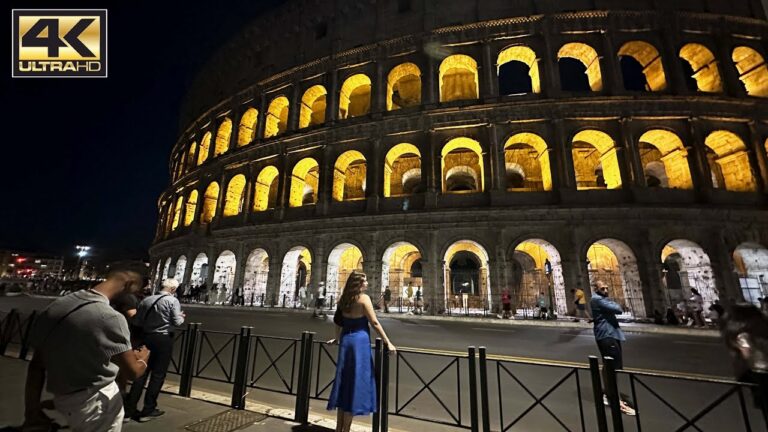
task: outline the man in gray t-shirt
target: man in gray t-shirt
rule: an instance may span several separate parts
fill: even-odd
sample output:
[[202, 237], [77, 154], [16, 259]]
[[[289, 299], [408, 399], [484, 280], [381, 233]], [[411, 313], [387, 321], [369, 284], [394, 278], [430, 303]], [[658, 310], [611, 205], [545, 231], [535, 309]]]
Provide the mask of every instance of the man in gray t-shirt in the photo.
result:
[[129, 378], [134, 379], [144, 372], [149, 354], [148, 349], [132, 350], [126, 319], [108, 305], [111, 299], [141, 283], [146, 267], [140, 262], [123, 262], [113, 264], [106, 280], [91, 289], [78, 291], [53, 301], [40, 315], [36, 321], [30, 336], [30, 341], [35, 353], [28, 369], [25, 420], [25, 426], [46, 421], [40, 407], [40, 397], [47, 372], [47, 389], [54, 395], [55, 408], [67, 417], [71, 431], [120, 431], [123, 417], [122, 398], [115, 382], [118, 371], [123, 368]]

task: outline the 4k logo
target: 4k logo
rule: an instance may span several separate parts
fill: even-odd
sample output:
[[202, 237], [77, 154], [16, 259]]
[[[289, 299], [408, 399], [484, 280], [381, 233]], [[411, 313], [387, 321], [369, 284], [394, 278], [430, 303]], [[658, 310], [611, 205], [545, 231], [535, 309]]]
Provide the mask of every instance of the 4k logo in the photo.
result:
[[13, 58], [12, 77], [107, 77], [107, 10], [12, 10], [13, 38]]

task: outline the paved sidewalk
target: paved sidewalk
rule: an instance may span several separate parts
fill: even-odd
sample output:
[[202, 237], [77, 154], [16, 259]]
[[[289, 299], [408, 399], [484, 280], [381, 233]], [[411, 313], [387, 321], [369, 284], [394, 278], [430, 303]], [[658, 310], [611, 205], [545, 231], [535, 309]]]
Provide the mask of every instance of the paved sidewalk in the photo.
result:
[[[146, 423], [128, 422], [122, 429], [127, 432], [152, 431], [177, 431], [194, 430], [186, 427], [230, 410], [228, 406], [192, 398], [185, 398], [164, 392], [159, 399], [159, 407], [166, 411], [165, 415]], [[3, 385], [3, 390], [0, 394], [0, 431], [7, 427], [20, 425], [23, 420], [24, 386], [27, 362], [6, 357], [0, 357], [0, 381]], [[323, 432], [333, 430], [335, 425], [331, 418], [313, 416], [310, 420], [312, 424], [304, 426], [274, 415], [261, 415], [249, 409], [249, 413], [256, 420], [249, 426], [236, 430], [248, 432], [285, 432], [312, 431]], [[194, 392], [193, 396], [216, 400], [217, 396]], [[54, 410], [48, 413], [61, 424], [66, 423]], [[280, 410], [273, 410], [272, 414], [280, 414]], [[259, 405], [255, 408], [265, 410], [264, 406]], [[354, 428], [358, 431], [368, 430], [364, 428]], [[227, 431], [233, 429], [214, 429], [221, 431]], [[170, 385], [167, 389], [174, 389]]]

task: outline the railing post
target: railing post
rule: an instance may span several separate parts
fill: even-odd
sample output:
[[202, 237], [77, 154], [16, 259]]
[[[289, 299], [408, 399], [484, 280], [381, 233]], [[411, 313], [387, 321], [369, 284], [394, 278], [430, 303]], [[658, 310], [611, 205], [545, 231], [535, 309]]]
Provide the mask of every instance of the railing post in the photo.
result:
[[5, 355], [6, 350], [12, 338], [14, 327], [14, 322], [18, 315], [18, 311], [14, 307], [5, 318], [2, 335], [0, 333], [0, 356]]
[[[381, 388], [382, 344], [381, 338], [376, 338], [374, 349], [374, 371], [377, 399], [380, 402]], [[373, 413], [372, 422], [372, 432], [379, 432], [381, 410], [379, 409]]]
[[381, 382], [380, 393], [381, 397], [379, 405], [380, 427], [380, 432], [388, 432], [388, 415], [389, 393], [389, 373], [390, 369], [389, 365], [390, 359], [390, 353], [388, 346], [384, 346], [382, 353], [381, 376]]
[[479, 349], [480, 396], [480, 404], [482, 419], [482, 427], [483, 432], [491, 432], [490, 422], [489, 405], [488, 380], [487, 369], [486, 347], [482, 346]]
[[243, 326], [241, 328], [237, 344], [237, 355], [234, 374], [234, 379], [231, 402], [231, 407], [240, 410], [245, 410], [247, 391], [246, 381], [250, 348], [252, 327]]
[[761, 409], [766, 428], [768, 428], [768, 372], [760, 371], [755, 371], [757, 379], [758, 389], [761, 405], [760, 409]]
[[314, 337], [315, 333], [311, 332], [304, 332], [302, 335], [302, 342], [300, 355], [299, 378], [299, 382], [297, 386], [297, 391], [295, 409], [295, 415], [294, 420], [299, 423], [304, 424], [308, 424], [310, 394], [311, 392], [311, 375]]
[[22, 336], [20, 349], [19, 356], [20, 359], [26, 359], [29, 349], [29, 338], [34, 322], [36, 318], [37, 311], [33, 311], [30, 315], [27, 320], [27, 324]]
[[598, 428], [598, 432], [608, 432], [607, 422], [604, 403], [603, 405], [603, 392], [600, 373], [600, 368], [598, 358], [595, 356], [589, 356], [589, 361], [590, 371], [593, 393], [593, 400], [595, 407]]
[[611, 357], [604, 357], [604, 365], [606, 373], [606, 392], [609, 401], [614, 432], [624, 432], [622, 414], [620, 410], [620, 394], [618, 390], [617, 378], [614, 359]]
[[308, 331], [304, 331], [301, 335], [299, 361], [299, 368], [297, 388], [294, 411], [295, 416], [294, 419], [297, 422], [302, 422], [303, 418], [302, 413], [304, 391], [306, 384], [304, 378], [304, 371], [306, 367], [306, 356]]
[[477, 383], [476, 368], [476, 355], [474, 346], [469, 346], [468, 351], [469, 386], [470, 406], [470, 416], [471, 432], [479, 432], [478, 419]]
[[185, 349], [182, 355], [182, 362], [181, 375], [179, 389], [179, 395], [185, 397], [190, 397], [193, 375], [194, 357], [196, 349], [200, 323], [190, 323], [187, 328]]

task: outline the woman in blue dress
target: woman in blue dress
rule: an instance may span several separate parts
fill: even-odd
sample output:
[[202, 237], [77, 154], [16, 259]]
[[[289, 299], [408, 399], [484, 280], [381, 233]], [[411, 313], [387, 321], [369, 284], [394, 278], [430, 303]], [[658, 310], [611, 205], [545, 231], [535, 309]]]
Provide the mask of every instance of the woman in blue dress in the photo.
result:
[[341, 325], [336, 325], [336, 338], [331, 341], [339, 344], [337, 367], [334, 384], [329, 399], [327, 410], [337, 409], [337, 432], [349, 432], [352, 424], [353, 416], [366, 415], [377, 411], [377, 395], [368, 327], [369, 322], [381, 337], [391, 353], [396, 351], [376, 317], [370, 297], [365, 292], [369, 286], [365, 274], [355, 271], [349, 276], [338, 303], [338, 308], [341, 314]]

